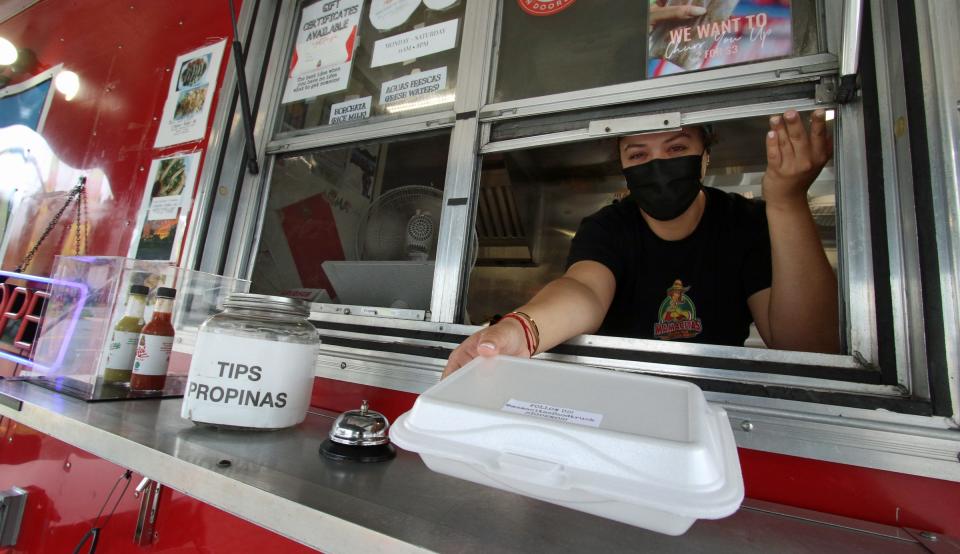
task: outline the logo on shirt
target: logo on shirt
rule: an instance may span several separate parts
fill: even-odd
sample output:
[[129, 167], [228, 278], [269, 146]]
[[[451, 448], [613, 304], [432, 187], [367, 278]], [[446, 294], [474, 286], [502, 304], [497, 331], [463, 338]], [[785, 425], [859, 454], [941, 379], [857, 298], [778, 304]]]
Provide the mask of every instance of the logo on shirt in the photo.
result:
[[694, 303], [686, 293], [691, 287], [683, 285], [682, 281], [677, 279], [667, 291], [667, 296], [659, 307], [658, 321], [654, 326], [654, 337], [663, 340], [688, 339], [699, 335], [702, 331], [702, 321], [696, 317], [696, 309]]

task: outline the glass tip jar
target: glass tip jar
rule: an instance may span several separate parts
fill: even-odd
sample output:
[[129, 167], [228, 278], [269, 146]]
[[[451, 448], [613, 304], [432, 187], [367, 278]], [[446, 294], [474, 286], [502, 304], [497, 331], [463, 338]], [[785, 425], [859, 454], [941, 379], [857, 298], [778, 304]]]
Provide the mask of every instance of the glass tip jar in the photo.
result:
[[302, 300], [248, 293], [234, 293], [227, 297], [222, 312], [207, 319], [199, 330], [186, 386], [181, 416], [196, 422], [224, 428], [249, 429], [280, 429], [298, 424], [305, 418], [311, 395], [320, 340], [318, 331], [309, 321], [309, 305]]

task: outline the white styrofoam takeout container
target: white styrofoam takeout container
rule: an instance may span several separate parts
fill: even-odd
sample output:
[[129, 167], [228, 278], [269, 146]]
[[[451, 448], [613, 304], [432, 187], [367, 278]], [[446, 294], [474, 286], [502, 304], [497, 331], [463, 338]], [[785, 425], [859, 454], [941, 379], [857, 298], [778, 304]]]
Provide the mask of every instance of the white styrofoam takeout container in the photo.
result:
[[434, 471], [670, 535], [684, 534], [697, 518], [716, 519], [735, 513], [743, 500], [744, 488], [733, 434], [724, 410], [707, 404], [700, 388], [687, 382], [560, 363], [500, 356], [489, 358], [479, 357], [420, 396], [411, 411], [401, 415], [390, 429], [390, 439], [402, 448], [419, 453], [427, 466]]

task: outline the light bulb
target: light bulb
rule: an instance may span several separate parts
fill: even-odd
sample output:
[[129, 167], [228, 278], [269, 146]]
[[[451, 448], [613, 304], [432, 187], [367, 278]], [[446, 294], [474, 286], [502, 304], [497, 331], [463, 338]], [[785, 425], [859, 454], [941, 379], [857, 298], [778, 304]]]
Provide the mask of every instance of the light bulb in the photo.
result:
[[0, 65], [9, 65], [14, 63], [17, 59], [18, 55], [18, 51], [15, 45], [5, 38], [0, 37]]
[[65, 100], [69, 101], [73, 99], [79, 91], [80, 87], [80, 83], [79, 76], [73, 71], [66, 70], [58, 73], [54, 81], [55, 86], [58, 91], [64, 94]]

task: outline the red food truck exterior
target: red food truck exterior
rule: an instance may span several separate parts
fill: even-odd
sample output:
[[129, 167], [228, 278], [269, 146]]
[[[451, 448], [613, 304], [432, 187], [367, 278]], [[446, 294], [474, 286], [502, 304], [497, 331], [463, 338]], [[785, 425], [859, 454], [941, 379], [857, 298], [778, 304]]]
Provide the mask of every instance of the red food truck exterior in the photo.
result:
[[[760, 194], [763, 132], [769, 115], [826, 108], [834, 143], [834, 159], [810, 188], [810, 205], [828, 257], [837, 274], [841, 313], [841, 355], [732, 347], [679, 344], [586, 335], [544, 354], [542, 358], [691, 380], [726, 409], [736, 437], [747, 497], [835, 518], [835, 526], [858, 520], [949, 539], [960, 536], [960, 129], [959, 5], [941, 0], [747, 1], [702, 10], [670, 38], [656, 26], [671, 3], [519, 0], [430, 2], [232, 0], [239, 34], [234, 36], [230, 2], [16, 0], [0, 6], [0, 35], [19, 50], [18, 62], [0, 66], [0, 114], [27, 106], [33, 115], [0, 130], [4, 204], [2, 269], [12, 271], [40, 243], [23, 274], [49, 276], [57, 255], [154, 257], [184, 268], [251, 280], [251, 291], [307, 299], [323, 342], [310, 406], [340, 413], [366, 401], [393, 421], [438, 379], [449, 351], [491, 316], [514, 309], [560, 272], [578, 220], [626, 192], [609, 148], [617, 135], [707, 124], [715, 134], [708, 184], [750, 197]], [[30, 494], [16, 544], [3, 552], [58, 552], [72, 549], [95, 521], [125, 469], [129, 483], [152, 477], [85, 450], [83, 435], [41, 432], [6, 414], [0, 420], [0, 490], [18, 485]], [[131, 541], [142, 508], [140, 495], [122, 494], [98, 546], [110, 552], [218, 552], [313, 549], [179, 490], [161, 488], [149, 536]], [[151, 216], [156, 161], [181, 157], [195, 164], [170, 218]], [[10, 379], [28, 368], [16, 361], [31, 354], [14, 334], [31, 310], [15, 312], [12, 285], [4, 286], [0, 375]], [[66, 211], [39, 240], [82, 176], [87, 206]], [[699, 33], [713, 45], [700, 55], [680, 47]], [[705, 27], [713, 10], [723, 10], [718, 34]], [[188, 347], [173, 354], [182, 370], [190, 364]], [[234, 39], [244, 52], [244, 75], [239, 75]]]

